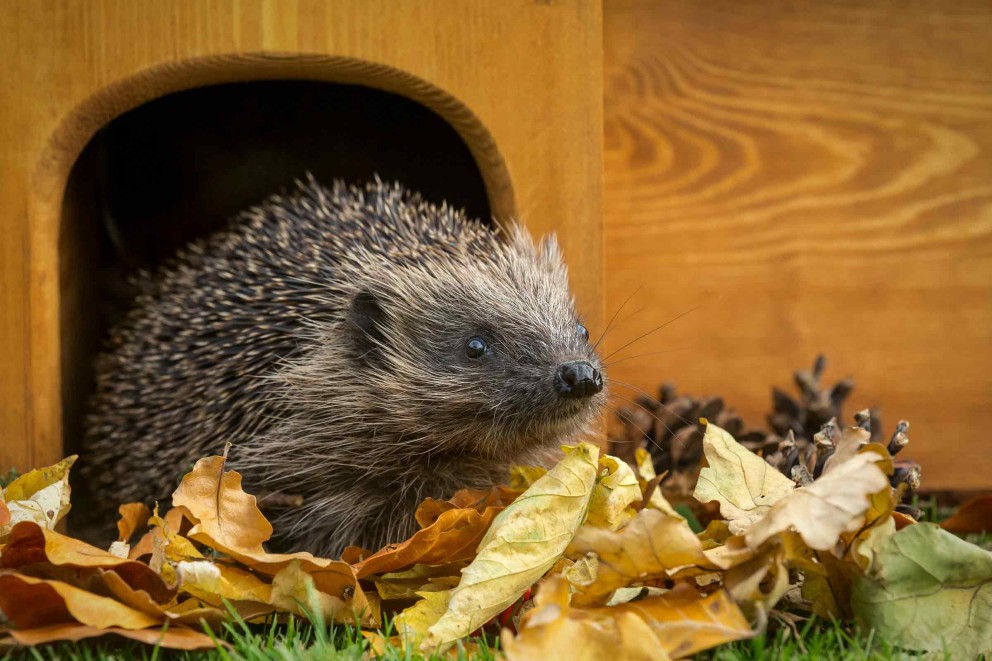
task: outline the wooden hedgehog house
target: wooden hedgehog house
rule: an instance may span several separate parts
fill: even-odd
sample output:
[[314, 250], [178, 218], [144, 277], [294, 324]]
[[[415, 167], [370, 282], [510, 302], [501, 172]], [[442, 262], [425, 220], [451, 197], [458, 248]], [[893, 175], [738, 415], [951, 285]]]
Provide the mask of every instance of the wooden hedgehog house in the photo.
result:
[[555, 230], [563, 245], [580, 307], [595, 326], [601, 318], [602, 22], [600, 3], [580, 0], [559, 3], [516, 0], [483, 3], [256, 0], [207, 3], [172, 0], [54, 0], [50, 2], [9, 3], [0, 16], [3, 89], [0, 176], [5, 228], [0, 235], [0, 341], [4, 366], [0, 373], [0, 468], [48, 465], [76, 447], [85, 399], [92, 388], [92, 362], [119, 298], [120, 273], [156, 264], [178, 245], [210, 231], [233, 213], [288, 185], [309, 171], [319, 179], [368, 180], [375, 173], [499, 223], [524, 222], [536, 235]]

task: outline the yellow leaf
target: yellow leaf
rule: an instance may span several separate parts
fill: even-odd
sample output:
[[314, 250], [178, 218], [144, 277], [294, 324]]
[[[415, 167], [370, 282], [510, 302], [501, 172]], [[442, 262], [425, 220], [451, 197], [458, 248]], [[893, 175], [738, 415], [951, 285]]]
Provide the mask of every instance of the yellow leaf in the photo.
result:
[[551, 577], [542, 584], [535, 601], [535, 608], [523, 617], [519, 636], [514, 637], [503, 631], [502, 647], [509, 660], [530, 659], [576, 661], [583, 659], [660, 659], [685, 657], [723, 643], [751, 637], [753, 633], [740, 611], [723, 590], [704, 597], [685, 584], [667, 593], [609, 607], [581, 608], [571, 607], [568, 602], [567, 584], [558, 577]]
[[795, 490], [795, 484], [771, 466], [763, 459], [736, 442], [730, 434], [713, 424], [707, 424], [703, 442], [705, 456], [708, 466], [701, 469], [693, 496], [701, 502], [719, 501], [721, 515], [726, 519], [733, 534], [738, 534], [748, 529], [750, 525], [764, 516], [775, 502]]
[[[641, 485], [642, 490], [646, 484], [657, 477], [653, 464], [653, 460], [649, 452], [643, 448], [638, 448], [635, 453], [635, 458], [637, 463], [638, 471], [644, 483], [646, 483]], [[670, 516], [678, 518], [684, 518], [670, 504], [664, 496], [659, 484], [652, 492], [650, 497], [646, 506], [660, 511]]]
[[238, 567], [224, 565], [205, 560], [181, 561], [177, 564], [177, 571], [180, 581], [180, 590], [214, 606], [223, 606], [223, 600], [236, 601], [251, 601], [267, 604], [272, 604], [272, 586], [264, 582], [254, 574]]
[[856, 454], [806, 487], [796, 489], [776, 502], [762, 519], [754, 524], [745, 534], [748, 547], [755, 549], [775, 534], [790, 529], [797, 530], [806, 544], [814, 550], [828, 550], [834, 546], [842, 533], [857, 530], [863, 522], [863, 516], [869, 509], [868, 496], [888, 486], [888, 480], [875, 463], [878, 457], [873, 453]]
[[547, 471], [545, 467], [534, 466], [512, 465], [509, 470], [509, 488], [513, 490], [522, 492], [528, 488], [536, 481], [542, 477]]
[[394, 620], [394, 625], [402, 640], [413, 649], [418, 649], [427, 633], [429, 628], [435, 624], [447, 610], [452, 590], [426, 591], [416, 593], [422, 598], [412, 606], [401, 612]]
[[697, 565], [713, 569], [717, 568], [707, 557], [700, 542], [684, 519], [669, 516], [652, 509], [644, 509], [624, 528], [618, 532], [584, 526], [579, 530], [565, 552], [570, 558], [580, 558], [594, 554], [596, 558], [594, 581], [586, 585], [576, 585], [575, 603], [581, 605], [604, 603], [615, 589], [651, 579], [667, 577], [670, 570], [688, 565]]
[[598, 468], [599, 474], [590, 499], [587, 521], [587, 525], [615, 530], [626, 524], [636, 514], [630, 505], [641, 500], [641, 490], [636, 477], [629, 464], [607, 455], [600, 458]]
[[565, 457], [499, 514], [480, 544], [477, 557], [464, 571], [458, 587], [453, 590], [447, 611], [430, 629], [421, 646], [422, 650], [431, 652], [467, 635], [513, 603], [545, 573], [560, 557], [585, 517], [597, 471], [598, 448], [586, 442], [565, 450]]
[[70, 501], [69, 470], [77, 458], [75, 454], [52, 466], [34, 470], [17, 478], [3, 489], [4, 508], [9, 516], [4, 516], [6, 523], [0, 522], [0, 543], [5, 540], [13, 526], [22, 521], [31, 521], [50, 529], [54, 529], [57, 523], [67, 514], [71, 507]]

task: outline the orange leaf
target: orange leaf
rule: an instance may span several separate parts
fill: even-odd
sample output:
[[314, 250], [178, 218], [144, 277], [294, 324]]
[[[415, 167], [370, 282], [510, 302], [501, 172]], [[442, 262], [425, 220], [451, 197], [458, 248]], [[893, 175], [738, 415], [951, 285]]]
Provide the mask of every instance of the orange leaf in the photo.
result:
[[666, 578], [672, 569], [692, 565], [714, 569], [718, 568], [704, 552], [701, 543], [683, 518], [669, 516], [655, 509], [642, 509], [624, 529], [616, 532], [606, 529], [587, 527], [580, 528], [566, 550], [565, 556], [576, 560], [595, 552], [597, 558], [595, 575], [591, 581], [574, 583], [577, 590], [574, 601], [581, 606], [605, 602], [617, 588], [654, 578]]
[[162, 624], [162, 619], [153, 617], [110, 598], [101, 596], [59, 581], [40, 579], [20, 574], [12, 570], [0, 570], [0, 609], [15, 629], [26, 629], [73, 621], [98, 627], [120, 627], [126, 629], [142, 629]]
[[108, 552], [40, 526], [33, 522], [24, 521], [14, 526], [8, 543], [0, 552], [0, 568], [12, 569], [45, 562], [58, 567], [107, 569], [116, 572], [132, 589], [145, 591], [159, 603], [169, 600], [173, 593], [165, 584], [162, 578], [147, 565], [140, 562], [116, 557]]
[[391, 545], [352, 566], [358, 578], [405, 569], [417, 564], [447, 564], [473, 558], [494, 517], [503, 509], [498, 507], [488, 507], [481, 513], [473, 508], [452, 509], [441, 513], [433, 524], [416, 532], [411, 538], [399, 544]]
[[67, 623], [22, 630], [6, 631], [7, 638], [0, 638], [0, 645], [17, 644], [27, 646], [31, 646], [58, 641], [77, 641], [89, 638], [110, 635], [117, 635], [151, 645], [155, 645], [165, 648], [183, 650], [214, 649], [218, 645], [207, 635], [190, 629], [171, 626], [165, 631], [152, 629], [130, 630], [117, 627], [100, 628], [83, 624]]
[[119, 508], [120, 519], [117, 523], [117, 527], [119, 532], [119, 540], [122, 542], [128, 542], [136, 530], [145, 526], [151, 516], [151, 513], [147, 506], [142, 503], [130, 503], [122, 504]]
[[241, 475], [234, 471], [224, 471], [225, 457], [216, 456], [199, 459], [190, 473], [186, 475], [173, 495], [173, 503], [194, 525], [188, 532], [187, 537], [221, 552], [263, 574], [274, 576], [297, 560], [303, 572], [313, 575], [317, 589], [342, 601], [350, 612], [370, 614], [370, 607], [349, 563], [316, 557], [307, 552], [284, 554], [268, 553], [261, 545], [271, 537], [272, 527], [258, 508], [255, 497], [243, 492]]
[[8, 509], [4, 500], [2, 490], [0, 490], [0, 526], [4, 526], [10, 523], [11, 519], [11, 515], [9, 509]]
[[705, 597], [687, 585], [681, 585], [665, 594], [608, 607], [576, 608], [569, 605], [567, 583], [559, 577], [553, 576], [542, 583], [535, 601], [535, 607], [523, 617], [519, 636], [514, 637], [504, 630], [502, 637], [502, 646], [509, 661], [528, 659], [665, 659], [670, 657], [684, 657], [723, 643], [751, 637], [753, 633], [737, 606], [723, 589]]
[[971, 498], [959, 507], [955, 514], [940, 524], [943, 529], [956, 534], [981, 533], [992, 530], [992, 495], [984, 495]]

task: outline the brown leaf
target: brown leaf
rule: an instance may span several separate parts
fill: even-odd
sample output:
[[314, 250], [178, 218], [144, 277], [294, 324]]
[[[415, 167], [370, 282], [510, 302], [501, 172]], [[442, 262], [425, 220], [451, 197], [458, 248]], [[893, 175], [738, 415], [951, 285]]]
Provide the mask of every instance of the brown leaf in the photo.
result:
[[416, 564], [447, 564], [474, 558], [479, 544], [487, 532], [492, 521], [502, 508], [488, 507], [481, 514], [475, 508], [461, 508], [443, 512], [433, 524], [416, 532], [411, 538], [399, 544], [391, 545], [352, 566], [359, 579], [374, 575], [406, 569]]
[[167, 601], [174, 594], [155, 571], [143, 563], [117, 557], [105, 551], [59, 533], [42, 527], [35, 523], [25, 521], [14, 526], [8, 543], [0, 552], [0, 568], [14, 569], [27, 565], [46, 563], [58, 567], [69, 567], [79, 569], [104, 569], [114, 571], [134, 590], [143, 590], [160, 603]]
[[153, 617], [108, 597], [103, 597], [59, 581], [40, 579], [24, 575], [12, 570], [0, 570], [0, 609], [16, 629], [27, 629], [73, 621], [99, 627], [120, 627], [126, 629], [142, 629], [162, 624], [162, 619]]
[[508, 659], [562, 659], [568, 661], [584, 659], [647, 659], [682, 658], [723, 643], [752, 637], [753, 633], [740, 611], [724, 590], [704, 597], [686, 584], [666, 593], [609, 607], [575, 608], [568, 605], [567, 583], [558, 577], [551, 577], [542, 584], [535, 601], [535, 608], [522, 618], [520, 635], [514, 637], [503, 631], [502, 645]]
[[221, 552], [242, 563], [254, 571], [274, 577], [292, 563], [298, 561], [301, 571], [312, 575], [318, 589], [333, 598], [342, 600], [349, 612], [370, 616], [371, 607], [349, 564], [324, 558], [318, 558], [307, 552], [283, 554], [268, 553], [261, 545], [271, 537], [272, 527], [258, 508], [254, 497], [242, 491], [242, 477], [236, 471], [224, 471], [225, 457], [214, 456], [199, 460], [190, 473], [185, 476], [173, 496], [173, 502], [194, 525], [187, 534], [188, 538]]
[[975, 496], [962, 504], [954, 514], [940, 524], [943, 529], [956, 534], [962, 534], [992, 532], [992, 495]]
[[130, 503], [122, 504], [119, 508], [120, 519], [117, 523], [117, 528], [119, 532], [119, 541], [127, 543], [137, 530], [145, 526], [151, 516], [151, 513], [147, 506], [142, 503]]
[[262, 544], [270, 539], [273, 529], [257, 506], [255, 497], [244, 492], [242, 488], [242, 478], [236, 471], [224, 471], [226, 460], [223, 456], [212, 456], [198, 460], [192, 471], [184, 476], [179, 487], [173, 494], [173, 504], [186, 508], [191, 515], [195, 525], [188, 536], [195, 540], [199, 535], [227, 548], [260, 552]]
[[653, 509], [640, 510], [628, 525], [618, 532], [584, 526], [579, 529], [566, 551], [566, 556], [577, 559], [593, 552], [597, 557], [594, 581], [587, 585], [576, 585], [575, 604], [586, 605], [605, 602], [615, 589], [627, 586], [634, 582], [667, 577], [669, 570], [689, 565], [698, 565], [712, 569], [718, 568], [705, 555], [700, 542], [684, 519], [670, 516]]
[[[178, 650], [193, 650], [212, 649], [218, 646], [209, 635], [186, 628], [171, 626], [165, 631], [152, 629], [130, 630], [117, 627], [100, 628], [93, 626], [75, 623], [64, 623], [23, 630], [13, 630], [4, 632], [7, 637], [0, 639], [0, 645], [9, 645], [16, 644], [26, 646], [33, 646], [56, 641], [78, 641], [90, 638], [111, 635], [116, 635], [147, 644]], [[221, 641], [219, 645], [227, 645]]]

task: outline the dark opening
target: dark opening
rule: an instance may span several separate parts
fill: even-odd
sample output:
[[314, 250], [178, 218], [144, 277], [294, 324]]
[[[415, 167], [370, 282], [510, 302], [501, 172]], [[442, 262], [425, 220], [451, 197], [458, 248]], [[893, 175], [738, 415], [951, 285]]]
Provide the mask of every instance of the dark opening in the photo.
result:
[[338, 179], [361, 184], [377, 175], [385, 181], [398, 181], [432, 201], [444, 201], [488, 222], [492, 217], [482, 177], [468, 148], [448, 123], [430, 110], [404, 97], [359, 86], [307, 81], [274, 81], [226, 84], [166, 95], [119, 116], [95, 135], [74, 165], [67, 185], [60, 243], [61, 265], [64, 438], [67, 453], [79, 447], [86, 399], [93, 387], [92, 364], [106, 330], [131, 302], [126, 275], [138, 268], [152, 268], [189, 241], [223, 227], [227, 219], [274, 193], [284, 191], [309, 172], [325, 184]]

